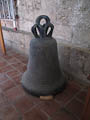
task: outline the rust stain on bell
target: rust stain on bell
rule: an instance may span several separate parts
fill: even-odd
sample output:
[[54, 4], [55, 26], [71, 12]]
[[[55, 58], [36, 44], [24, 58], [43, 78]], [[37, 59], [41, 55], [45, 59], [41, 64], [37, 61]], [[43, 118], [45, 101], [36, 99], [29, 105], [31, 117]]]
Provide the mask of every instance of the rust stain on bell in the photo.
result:
[[[31, 40], [30, 45], [29, 55], [29, 59], [26, 72], [24, 73], [22, 77], [22, 81], [21, 81], [23, 86], [27, 91], [33, 95], [37, 96], [41, 96], [54, 95], [62, 91], [65, 86], [66, 81], [60, 69], [58, 57], [57, 47], [57, 43], [55, 39], [52, 36], [53, 31], [54, 27], [54, 25], [50, 22], [50, 18], [48, 16], [42, 15], [36, 19], [36, 23], [32, 28], [32, 33], [34, 34], [35, 38]], [[46, 23], [42, 25], [41, 26], [40, 21], [43, 19], [45, 19]], [[37, 29], [39, 31], [39, 35], [37, 31]], [[49, 29], [49, 33], [48, 31]]]

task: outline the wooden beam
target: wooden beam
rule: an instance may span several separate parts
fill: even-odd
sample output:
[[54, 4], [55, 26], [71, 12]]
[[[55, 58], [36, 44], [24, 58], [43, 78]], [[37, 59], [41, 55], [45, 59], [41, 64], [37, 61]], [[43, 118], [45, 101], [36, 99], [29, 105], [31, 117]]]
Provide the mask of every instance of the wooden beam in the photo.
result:
[[4, 54], [6, 54], [5, 43], [4, 42], [2, 30], [1, 21], [0, 22], [0, 41], [2, 50]]

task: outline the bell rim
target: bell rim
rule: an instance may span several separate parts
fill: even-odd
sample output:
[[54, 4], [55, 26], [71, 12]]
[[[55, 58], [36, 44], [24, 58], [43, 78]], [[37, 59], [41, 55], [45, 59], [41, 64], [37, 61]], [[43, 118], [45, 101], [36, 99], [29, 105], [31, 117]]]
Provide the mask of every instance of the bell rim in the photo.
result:
[[57, 88], [51, 92], [45, 93], [38, 92], [36, 91], [30, 90], [27, 88], [22, 84], [23, 89], [29, 94], [32, 94], [30, 95], [38, 97], [43, 96], [47, 96], [51, 95], [55, 96], [60, 93], [63, 92], [66, 87], [67, 83], [67, 81], [65, 81], [62, 86], [61, 86]]

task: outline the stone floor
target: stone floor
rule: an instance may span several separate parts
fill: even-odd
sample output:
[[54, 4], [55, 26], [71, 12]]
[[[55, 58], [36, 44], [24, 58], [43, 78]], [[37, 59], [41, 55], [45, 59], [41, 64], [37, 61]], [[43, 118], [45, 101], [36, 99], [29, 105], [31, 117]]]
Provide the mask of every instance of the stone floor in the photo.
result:
[[25, 92], [22, 87], [20, 81], [21, 81], [21, 77], [24, 71], [26, 70], [27, 58], [16, 52], [11, 49], [8, 48], [7, 50], [7, 54], [5, 57], [2, 53], [1, 48], [0, 51], [0, 120], [80, 120], [81, 118], [87, 92], [87, 88], [84, 86], [80, 85], [80, 84], [73, 81], [68, 81], [68, 84], [65, 90], [61, 93], [56, 96], [53, 100], [49, 101], [41, 101], [39, 98], [33, 97]]

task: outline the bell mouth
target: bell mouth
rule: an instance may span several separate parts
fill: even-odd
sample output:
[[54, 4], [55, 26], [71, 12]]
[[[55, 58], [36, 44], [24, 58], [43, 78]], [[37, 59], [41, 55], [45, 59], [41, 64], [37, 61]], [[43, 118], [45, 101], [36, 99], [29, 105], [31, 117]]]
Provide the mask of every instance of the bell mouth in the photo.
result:
[[67, 84], [66, 80], [61, 87], [59, 87], [52, 91], [47, 93], [38, 92], [36, 91], [30, 90], [26, 87], [25, 87], [23, 83], [22, 84], [23, 89], [29, 94], [32, 94], [30, 95], [38, 97], [43, 96], [51, 96], [49, 95], [55, 96], [60, 93], [63, 92], [67, 85]]

